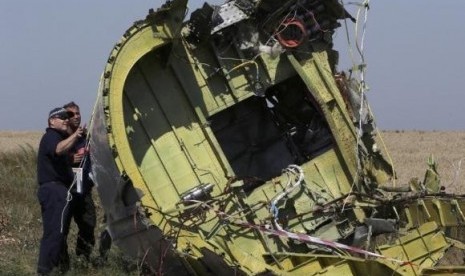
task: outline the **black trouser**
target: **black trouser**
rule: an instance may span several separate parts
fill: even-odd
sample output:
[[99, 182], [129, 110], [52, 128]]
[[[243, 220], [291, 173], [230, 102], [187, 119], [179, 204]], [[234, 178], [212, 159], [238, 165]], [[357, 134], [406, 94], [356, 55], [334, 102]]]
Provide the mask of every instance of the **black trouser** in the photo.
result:
[[92, 194], [89, 190], [89, 192], [82, 194], [73, 193], [73, 197], [71, 211], [72, 216], [78, 227], [78, 235], [76, 245], [76, 255], [82, 255], [88, 260], [89, 260], [95, 241], [94, 231], [96, 224], [96, 215], [95, 206], [92, 198]]
[[70, 206], [66, 201], [67, 197], [67, 189], [64, 184], [57, 182], [48, 182], [40, 185], [37, 195], [41, 206], [42, 219], [43, 223], [43, 235], [41, 240], [37, 272], [40, 274], [48, 274], [56, 267], [61, 266], [61, 270], [65, 271], [69, 269], [69, 256], [67, 250], [67, 236], [71, 219], [70, 212], [69, 214]]

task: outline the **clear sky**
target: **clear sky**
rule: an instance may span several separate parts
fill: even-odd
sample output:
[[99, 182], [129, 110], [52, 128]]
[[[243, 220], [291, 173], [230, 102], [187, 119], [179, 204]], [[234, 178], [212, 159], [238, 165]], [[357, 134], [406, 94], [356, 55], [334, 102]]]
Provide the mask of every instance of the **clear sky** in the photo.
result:
[[[0, 130], [44, 130], [49, 110], [72, 100], [80, 104], [84, 122], [89, 121], [97, 92], [98, 82], [111, 49], [133, 22], [145, 17], [149, 9], [158, 7], [165, 1], [157, 0], [59, 0], [0, 0]], [[465, 55], [464, 51], [465, 39], [465, 0], [371, 0], [365, 42], [365, 57], [367, 65], [366, 81], [371, 89], [367, 95], [380, 129], [398, 130], [403, 129], [428, 130], [465, 130]], [[343, 32], [338, 32], [335, 45], [342, 56], [340, 69], [347, 69], [347, 41]], [[201, 6], [204, 1], [196, 0], [189, 3], [191, 11]], [[224, 2], [216, 0], [210, 3], [220, 4]]]

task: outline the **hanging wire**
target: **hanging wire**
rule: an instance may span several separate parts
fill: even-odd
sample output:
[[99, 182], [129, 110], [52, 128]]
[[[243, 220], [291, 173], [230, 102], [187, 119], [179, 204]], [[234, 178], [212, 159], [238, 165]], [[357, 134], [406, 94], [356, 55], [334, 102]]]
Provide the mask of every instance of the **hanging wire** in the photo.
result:
[[[362, 103], [365, 102], [366, 83], [365, 82], [365, 60], [363, 52], [364, 52], [364, 43], [366, 31], [366, 24], [368, 17], [369, 4], [369, 0], [365, 0], [362, 5], [365, 7], [364, 20], [363, 26], [362, 37], [360, 41], [360, 45], [358, 44], [358, 40], [356, 40], [356, 44], [358, 52], [359, 52], [362, 63], [362, 67], [360, 70], [361, 83], [361, 87]], [[381, 133], [380, 133], [379, 129], [375, 126], [376, 135], [380, 138], [381, 143], [382, 143], [385, 154], [386, 153], [394, 172], [394, 164], [392, 159], [387, 148]], [[367, 104], [367, 111], [371, 117], [375, 117], [370, 107]], [[393, 179], [393, 186], [396, 187], [396, 176]], [[361, 133], [361, 119], [360, 122], [360, 126], [359, 130]], [[360, 115], [363, 113], [360, 111]], [[356, 29], [357, 27], [358, 24], [356, 24]], [[358, 33], [357, 28], [356, 33]], [[361, 105], [362, 110], [363, 105]]]
[[[357, 12], [355, 28], [355, 33], [358, 37], [358, 25], [360, 14], [363, 8], [364, 12], [364, 20], [362, 30], [362, 35], [360, 45], [356, 36], [355, 42], [359, 55], [360, 55], [361, 65], [358, 71], [360, 77], [360, 81], [358, 89], [359, 90], [360, 98], [359, 123], [356, 147], [356, 152], [359, 153], [358, 151], [362, 143], [361, 138], [363, 134], [363, 118], [365, 98], [366, 87], [365, 82], [364, 51], [364, 41], [366, 29], [366, 25], [368, 17], [368, 13], [369, 5], [368, 7], [369, 0], [365, 0], [362, 5]], [[356, 153], [357, 163], [357, 170], [356, 179], [361, 173], [362, 168], [361, 164], [360, 155]], [[351, 192], [353, 188], [353, 184], [351, 190]]]
[[[364, 51], [365, 45], [365, 40], [368, 18], [368, 12], [370, 5], [370, 0], [365, 0], [361, 2], [348, 2], [348, 4], [357, 6], [356, 21], [354, 28], [354, 42], [355, 46], [352, 45], [347, 20], [344, 20], [345, 31], [348, 45], [350, 59], [352, 63], [351, 76], [354, 75], [359, 82], [357, 90], [360, 96], [359, 120], [358, 122], [356, 150], [358, 154], [362, 142], [361, 138], [363, 135], [363, 114], [365, 113], [375, 120], [375, 117], [370, 107], [367, 103], [365, 93], [367, 92], [366, 77], [366, 71]], [[375, 124], [374, 126], [374, 130], [377, 136], [380, 140], [385, 153], [394, 172], [395, 170], [393, 161], [390, 155], [383, 138], [379, 130]], [[360, 175], [361, 169], [361, 164], [360, 155], [356, 154], [357, 162], [357, 174], [351, 189], [352, 190]], [[396, 187], [396, 178], [393, 176], [393, 186]], [[359, 56], [355, 58], [354, 46]], [[341, 0], [339, 4], [344, 5]], [[363, 15], [363, 21], [360, 20]]]
[[[357, 171], [353, 180], [349, 193], [352, 193], [354, 188], [355, 184], [359, 182], [359, 178], [362, 172], [362, 169], [359, 151], [362, 143], [361, 138], [363, 134], [363, 130], [362, 128], [363, 124], [362, 119], [364, 111], [365, 95], [366, 90], [365, 79], [364, 54], [364, 41], [368, 16], [369, 0], [366, 0], [361, 3], [350, 2], [349, 4], [354, 4], [358, 6], [354, 30], [355, 40], [355, 46], [359, 55], [357, 60], [361, 60], [361, 65], [357, 65], [356, 59], [352, 48], [347, 20], [344, 20], [344, 23], [350, 56], [352, 63], [352, 69], [356, 69], [351, 72], [355, 71], [358, 75], [359, 83], [358, 88], [358, 92], [360, 95], [360, 100], [359, 117], [355, 149], [356, 155]], [[360, 16], [363, 10], [364, 14], [364, 21], [362, 27], [362, 32], [361, 41], [359, 45], [359, 32]], [[344, 202], [341, 212], [344, 212], [346, 202]], [[341, 0], [340, 4], [344, 6]]]

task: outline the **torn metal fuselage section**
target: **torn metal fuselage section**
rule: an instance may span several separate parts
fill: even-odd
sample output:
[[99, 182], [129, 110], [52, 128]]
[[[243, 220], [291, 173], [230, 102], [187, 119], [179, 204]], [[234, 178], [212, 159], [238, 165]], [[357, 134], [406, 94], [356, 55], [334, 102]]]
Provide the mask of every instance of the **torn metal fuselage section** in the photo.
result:
[[388, 187], [393, 176], [392, 167], [376, 149], [372, 117], [365, 112], [367, 105], [357, 82], [337, 70], [338, 53], [333, 50], [332, 36], [341, 19], [352, 18], [338, 1], [259, 1], [243, 0], [229, 1], [220, 6], [205, 5], [192, 13], [189, 20], [184, 22], [186, 0], [166, 2], [158, 11], [150, 11], [145, 20], [135, 22], [111, 51], [101, 82], [91, 132], [91, 153], [93, 173], [112, 239], [127, 254], [140, 260], [149, 271], [171, 275], [261, 275], [310, 275], [314, 274], [381, 275], [416, 275], [435, 266], [452, 246], [461, 247], [464, 199], [443, 194], [430, 196], [438, 183], [428, 178], [430, 190], [422, 189], [405, 197], [394, 197]]

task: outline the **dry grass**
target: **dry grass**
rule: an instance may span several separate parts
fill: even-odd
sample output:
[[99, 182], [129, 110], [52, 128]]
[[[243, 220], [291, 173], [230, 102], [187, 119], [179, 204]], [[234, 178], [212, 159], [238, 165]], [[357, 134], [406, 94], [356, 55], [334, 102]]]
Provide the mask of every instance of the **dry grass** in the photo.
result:
[[36, 131], [0, 131], [0, 152], [9, 152], [16, 151], [20, 149], [25, 146], [28, 147], [32, 147], [33, 149], [37, 149], [39, 144], [40, 139], [44, 132]]
[[441, 184], [446, 187], [448, 192], [455, 193], [465, 193], [463, 187], [464, 177], [465, 173], [461, 173], [461, 160], [465, 158], [465, 132], [418, 131], [386, 131], [381, 133], [381, 135], [388, 149], [398, 176], [397, 185], [406, 185], [412, 177], [418, 177], [421, 181], [427, 168], [427, 163], [428, 157], [432, 154], [438, 165], [438, 171], [441, 177]]

